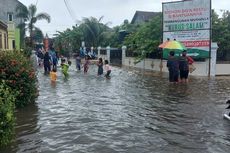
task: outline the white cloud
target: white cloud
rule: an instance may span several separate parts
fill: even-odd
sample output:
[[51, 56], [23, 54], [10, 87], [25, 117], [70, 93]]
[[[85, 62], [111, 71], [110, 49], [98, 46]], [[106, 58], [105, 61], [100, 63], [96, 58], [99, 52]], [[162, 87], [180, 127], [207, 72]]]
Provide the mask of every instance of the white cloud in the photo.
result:
[[[162, 7], [161, 2], [176, 1], [174, 0], [96, 0], [98, 1], [90, 0], [66, 0], [68, 3], [73, 15], [76, 20], [80, 20], [84, 17], [88, 17], [93, 16], [99, 18], [100, 16], [104, 16], [103, 22], [112, 22], [112, 26], [116, 25], [120, 25], [125, 19], [131, 20], [136, 10], [151, 11], [161, 11]], [[37, 8], [39, 12], [46, 12], [50, 14], [52, 19], [50, 25], [45, 22], [39, 22], [37, 25], [46, 33], [51, 34], [55, 33], [56, 29], [61, 31], [64, 30], [68, 27], [70, 27], [76, 23], [72, 18], [67, 9], [65, 5], [64, 0], [38, 0]], [[218, 11], [221, 9], [230, 10], [230, 0], [212, 0], [212, 7]], [[33, 3], [35, 4], [37, 0], [18, 0], [27, 5]]]

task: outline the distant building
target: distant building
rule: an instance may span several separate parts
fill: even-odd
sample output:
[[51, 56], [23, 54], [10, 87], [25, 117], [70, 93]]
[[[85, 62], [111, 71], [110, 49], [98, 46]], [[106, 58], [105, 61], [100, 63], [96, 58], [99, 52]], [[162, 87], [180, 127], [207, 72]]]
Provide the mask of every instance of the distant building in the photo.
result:
[[150, 21], [152, 18], [160, 14], [160, 12], [152, 12], [140, 11], [136, 11], [133, 18], [132, 19], [131, 24], [139, 24]]
[[[132, 19], [131, 24], [135, 24], [136, 25], [150, 21], [152, 18], [160, 14], [162, 12], [152, 12], [140, 11], [136, 11]], [[126, 28], [123, 28], [123, 29], [119, 31], [119, 42], [123, 42], [126, 36], [129, 35], [130, 31], [127, 31]]]
[[7, 30], [7, 25], [3, 22], [0, 20], [0, 50], [3, 50], [8, 49], [8, 45]]
[[14, 22], [17, 27], [19, 24], [25, 22], [22, 19], [16, 18], [16, 13], [17, 15], [16, 8], [16, 7], [22, 5], [20, 6], [25, 6], [22, 3], [17, 0], [0, 0], [0, 19], [4, 22], [8, 23], [9, 22]]
[[17, 28], [18, 25], [24, 22], [22, 19], [16, 18], [16, 14], [17, 14], [16, 10], [17, 6], [21, 6], [20, 5], [24, 6], [22, 3], [17, 0], [0, 0], [0, 19], [3, 23], [7, 25], [8, 36], [8, 49], [12, 50], [13, 49], [20, 49], [20, 32], [19, 28]]

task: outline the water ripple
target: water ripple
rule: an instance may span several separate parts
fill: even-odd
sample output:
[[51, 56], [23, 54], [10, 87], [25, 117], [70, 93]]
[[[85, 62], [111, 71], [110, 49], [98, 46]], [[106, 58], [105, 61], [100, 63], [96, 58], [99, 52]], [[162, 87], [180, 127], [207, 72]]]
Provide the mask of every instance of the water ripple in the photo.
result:
[[189, 84], [185, 84], [173, 85], [168, 83], [167, 75], [160, 77], [155, 74], [154, 76], [141, 74], [137, 71], [131, 71], [113, 67], [112, 77], [110, 81], [96, 75], [96, 66], [90, 66], [90, 74], [86, 75], [70, 70], [70, 77], [68, 81], [63, 80], [61, 73], [58, 71], [58, 80], [56, 86], [51, 86], [49, 78], [43, 75], [41, 69], [39, 72], [39, 85], [40, 95], [35, 104], [16, 112], [17, 120], [16, 133], [16, 137], [12, 144], [0, 149], [0, 153], [21, 152], [45, 152], [50, 153], [54, 152], [67, 153], [75, 152], [84, 153], [145, 153], [156, 152], [161, 153], [176, 152], [191, 153], [195, 152], [210, 153], [228, 153], [230, 149], [230, 129], [229, 122], [221, 118], [225, 107], [224, 102], [229, 98], [230, 90], [230, 79], [225, 77], [213, 79], [201, 78], [192, 78]]

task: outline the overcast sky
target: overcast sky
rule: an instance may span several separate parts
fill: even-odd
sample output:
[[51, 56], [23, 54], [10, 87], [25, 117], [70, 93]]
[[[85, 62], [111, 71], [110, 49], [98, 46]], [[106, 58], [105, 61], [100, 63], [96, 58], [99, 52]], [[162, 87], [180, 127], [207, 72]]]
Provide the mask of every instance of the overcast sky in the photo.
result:
[[[104, 23], [111, 22], [110, 26], [112, 27], [116, 25], [119, 25], [123, 23], [124, 19], [131, 21], [134, 14], [136, 10], [145, 11], [152, 11], [157, 12], [162, 10], [162, 2], [177, 1], [175, 0], [66, 0], [70, 10], [71, 14], [69, 13], [65, 4], [64, 0], [18, 0], [28, 7], [31, 3], [35, 4], [37, 3], [38, 12], [47, 12], [51, 17], [51, 23], [47, 25], [47, 22], [43, 22], [39, 21], [36, 25], [41, 28], [44, 34], [48, 33], [49, 36], [51, 36], [58, 31], [62, 31], [66, 29], [66, 28], [70, 28], [77, 23], [77, 20], [81, 20], [83, 16], [84, 17], [88, 17], [92, 16], [98, 18], [104, 15], [103, 21]], [[230, 10], [230, 0], [212, 0], [212, 6], [219, 14], [221, 10]]]

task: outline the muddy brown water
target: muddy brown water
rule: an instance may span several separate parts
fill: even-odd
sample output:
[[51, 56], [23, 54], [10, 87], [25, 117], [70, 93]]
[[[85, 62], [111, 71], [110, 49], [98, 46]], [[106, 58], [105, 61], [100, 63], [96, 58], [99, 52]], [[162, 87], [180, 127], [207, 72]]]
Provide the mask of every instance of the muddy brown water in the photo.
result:
[[62, 79], [62, 75], [58, 71], [58, 80], [56, 86], [51, 86], [49, 78], [43, 75], [40, 69], [38, 75], [40, 95], [36, 101], [36, 103], [29, 106], [16, 112], [17, 120], [15, 139], [10, 145], [0, 149], [0, 153], [32, 153], [36, 152], [53, 153], [70, 153], [74, 152], [79, 153], [174, 153], [229, 153], [230, 149], [230, 121], [224, 120], [223, 115], [226, 106], [225, 101], [230, 98], [230, 77], [219, 77], [215, 79], [199, 78], [192, 78], [189, 84], [181, 84], [177, 85], [169, 84], [167, 79], [167, 75], [162, 77], [142, 74], [138, 72], [131, 70], [113, 67], [111, 80], [95, 76], [97, 70], [95, 66], [91, 66], [89, 74], [85, 75], [80, 72], [74, 71], [74, 66], [72, 66], [70, 72], [70, 77], [68, 81]]

